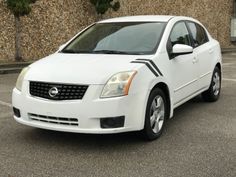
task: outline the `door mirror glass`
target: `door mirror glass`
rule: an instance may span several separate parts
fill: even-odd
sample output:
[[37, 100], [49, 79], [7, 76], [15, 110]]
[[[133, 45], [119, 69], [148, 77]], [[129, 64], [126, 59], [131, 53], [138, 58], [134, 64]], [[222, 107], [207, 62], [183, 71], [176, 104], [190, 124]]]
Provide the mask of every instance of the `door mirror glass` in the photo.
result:
[[175, 57], [179, 55], [184, 55], [193, 53], [193, 47], [192, 47], [188, 45], [180, 44], [176, 44], [173, 46], [172, 53]]

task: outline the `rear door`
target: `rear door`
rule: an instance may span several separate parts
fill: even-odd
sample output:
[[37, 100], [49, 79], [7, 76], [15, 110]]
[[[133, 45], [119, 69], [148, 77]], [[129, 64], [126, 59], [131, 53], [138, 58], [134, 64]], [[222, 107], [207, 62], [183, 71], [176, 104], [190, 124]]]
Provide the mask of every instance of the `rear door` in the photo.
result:
[[199, 63], [199, 77], [198, 75], [199, 83], [199, 88], [202, 89], [203, 89], [209, 86], [211, 80], [212, 74], [212, 70], [211, 66], [213, 54], [213, 49], [210, 44], [207, 34], [204, 28], [200, 25], [196, 23], [188, 21], [187, 24], [190, 31], [193, 43], [194, 52], [196, 56], [196, 62]]

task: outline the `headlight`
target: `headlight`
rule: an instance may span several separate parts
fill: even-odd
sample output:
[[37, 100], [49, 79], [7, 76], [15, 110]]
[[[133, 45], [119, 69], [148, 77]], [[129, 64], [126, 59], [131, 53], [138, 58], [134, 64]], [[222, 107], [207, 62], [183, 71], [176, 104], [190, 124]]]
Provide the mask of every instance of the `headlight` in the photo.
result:
[[121, 96], [128, 95], [129, 89], [129, 88], [134, 77], [137, 72], [135, 71], [126, 71], [128, 72], [124, 72], [118, 73], [112, 76], [108, 81], [104, 87], [101, 96], [102, 98], [115, 97]]
[[24, 78], [29, 69], [29, 67], [25, 67], [21, 72], [18, 77], [16, 84], [16, 88], [20, 91], [22, 90], [22, 86]]

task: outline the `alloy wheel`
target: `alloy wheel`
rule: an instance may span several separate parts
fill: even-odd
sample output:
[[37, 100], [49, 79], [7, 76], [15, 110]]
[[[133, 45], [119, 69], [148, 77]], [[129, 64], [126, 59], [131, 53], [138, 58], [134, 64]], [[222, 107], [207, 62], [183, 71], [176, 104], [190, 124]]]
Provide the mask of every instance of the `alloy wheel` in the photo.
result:
[[152, 105], [151, 103], [150, 116], [150, 122], [152, 130], [154, 133], [158, 133], [162, 128], [164, 122], [165, 112], [165, 107], [163, 98], [160, 95], [156, 96], [153, 100]]
[[220, 76], [218, 72], [215, 72], [214, 76], [213, 77], [213, 92], [216, 97], [219, 93], [220, 91]]

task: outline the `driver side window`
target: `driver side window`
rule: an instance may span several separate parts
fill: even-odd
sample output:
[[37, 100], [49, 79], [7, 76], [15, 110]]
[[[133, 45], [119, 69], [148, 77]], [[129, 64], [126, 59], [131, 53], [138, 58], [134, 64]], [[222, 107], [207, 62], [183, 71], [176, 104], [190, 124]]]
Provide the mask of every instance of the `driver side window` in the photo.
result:
[[178, 23], [174, 26], [170, 35], [170, 40], [172, 47], [176, 44], [183, 44], [191, 46], [191, 42], [189, 33], [185, 24], [185, 22], [180, 22]]

